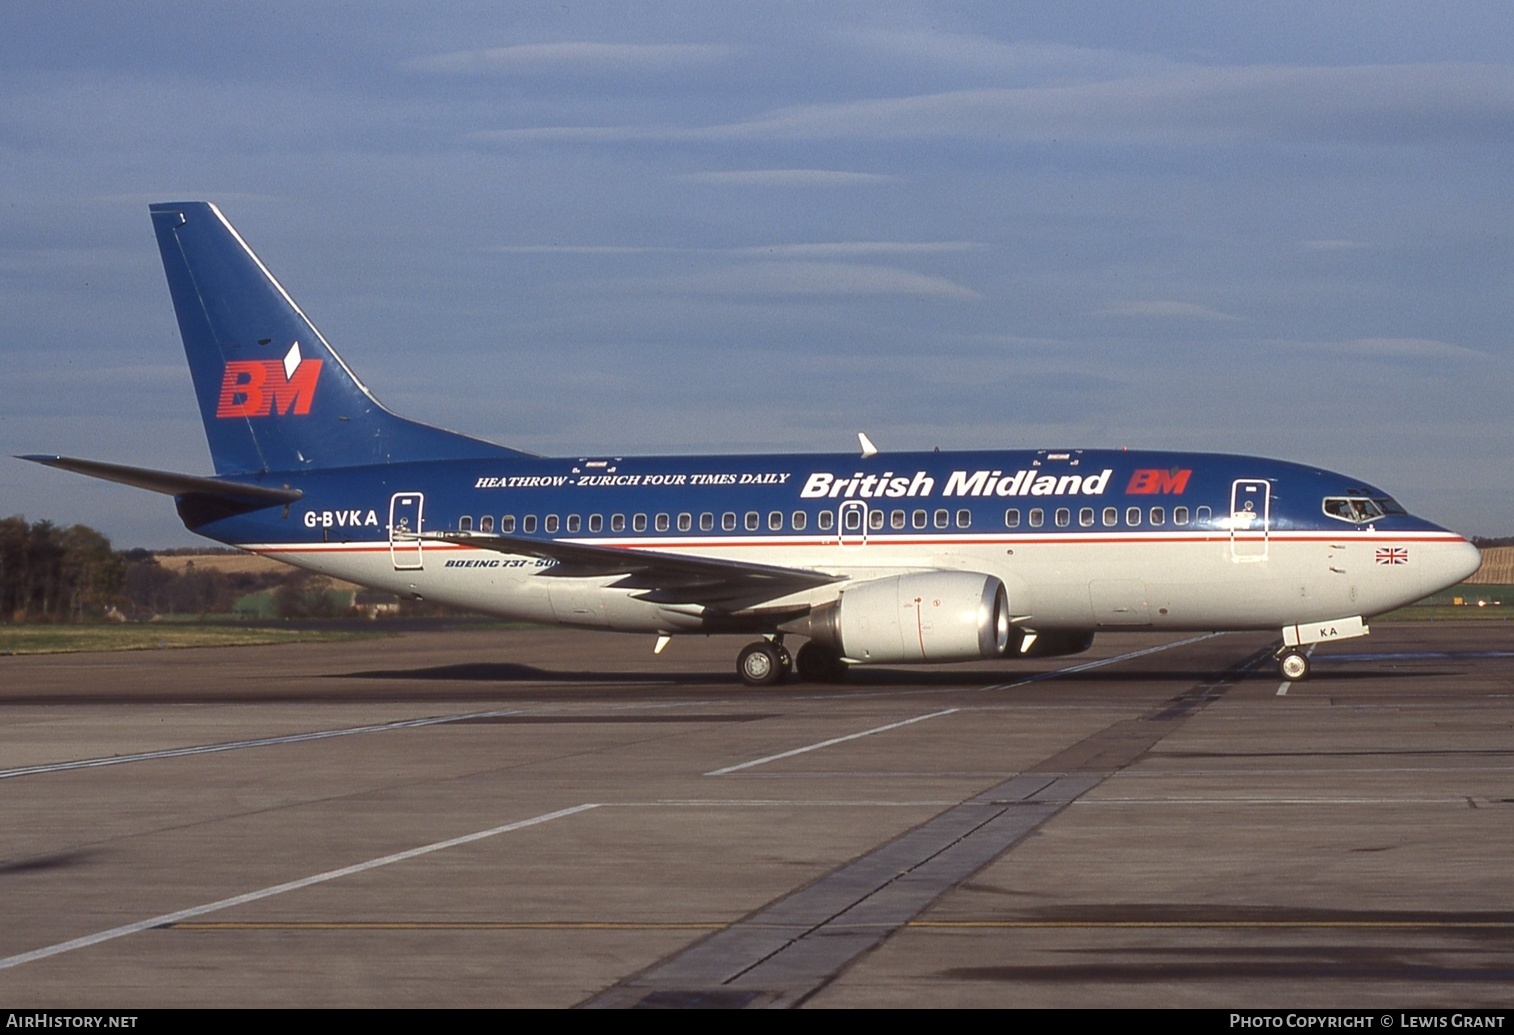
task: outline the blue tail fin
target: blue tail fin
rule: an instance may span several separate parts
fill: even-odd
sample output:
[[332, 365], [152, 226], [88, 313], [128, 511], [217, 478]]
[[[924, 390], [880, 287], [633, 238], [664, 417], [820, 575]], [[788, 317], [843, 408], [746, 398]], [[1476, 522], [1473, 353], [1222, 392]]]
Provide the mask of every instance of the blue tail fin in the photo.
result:
[[220, 474], [299, 470], [421, 460], [484, 458], [520, 455], [517, 451], [402, 418], [385, 409], [359, 381], [217, 209], [207, 202], [151, 204], [152, 217], [216, 472]]

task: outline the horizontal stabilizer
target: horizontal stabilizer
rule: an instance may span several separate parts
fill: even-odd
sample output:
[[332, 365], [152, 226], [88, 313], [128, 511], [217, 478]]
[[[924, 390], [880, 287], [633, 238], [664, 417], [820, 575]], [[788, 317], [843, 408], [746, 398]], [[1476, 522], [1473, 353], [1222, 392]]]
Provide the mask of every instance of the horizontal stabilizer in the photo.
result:
[[296, 489], [267, 487], [171, 472], [66, 457], [45, 455], [25, 455], [17, 458], [97, 478], [174, 496], [201, 496], [233, 503], [257, 506], [270, 506], [289, 503], [301, 498], [303, 493]]

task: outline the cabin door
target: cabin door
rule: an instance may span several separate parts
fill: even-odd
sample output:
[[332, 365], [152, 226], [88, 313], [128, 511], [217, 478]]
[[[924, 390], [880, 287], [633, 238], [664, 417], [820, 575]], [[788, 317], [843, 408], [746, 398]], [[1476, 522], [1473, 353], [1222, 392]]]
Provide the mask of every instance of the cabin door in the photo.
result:
[[393, 494], [389, 510], [389, 543], [394, 570], [417, 570], [423, 568], [422, 541], [416, 537], [422, 528], [423, 494], [415, 492]]
[[1230, 549], [1232, 559], [1239, 561], [1258, 561], [1267, 559], [1270, 542], [1270, 482], [1264, 479], [1240, 479], [1233, 482], [1230, 525]]
[[868, 504], [861, 500], [848, 500], [842, 502], [838, 511], [839, 533], [839, 543], [842, 547], [859, 548], [866, 544], [868, 527]]

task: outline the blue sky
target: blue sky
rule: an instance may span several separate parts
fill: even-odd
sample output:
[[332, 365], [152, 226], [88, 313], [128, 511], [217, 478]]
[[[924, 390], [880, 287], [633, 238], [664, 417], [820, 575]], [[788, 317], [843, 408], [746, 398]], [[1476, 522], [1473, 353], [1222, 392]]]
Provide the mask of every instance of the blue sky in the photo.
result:
[[[1125, 446], [1252, 452], [1341, 469], [1388, 488], [1412, 509], [1466, 533], [1513, 534], [1510, 398], [1514, 383], [1514, 8], [1506, 3], [1043, 4], [961, 3], [304, 3], [8, 4], [0, 13], [0, 362], [0, 450], [50, 452], [197, 472], [211, 469], [146, 212], [150, 200], [214, 200], [376, 395], [402, 413], [544, 454], [852, 449], [861, 429], [882, 448]], [[0, 513], [96, 525], [122, 546], [192, 543], [165, 498], [0, 460]]]

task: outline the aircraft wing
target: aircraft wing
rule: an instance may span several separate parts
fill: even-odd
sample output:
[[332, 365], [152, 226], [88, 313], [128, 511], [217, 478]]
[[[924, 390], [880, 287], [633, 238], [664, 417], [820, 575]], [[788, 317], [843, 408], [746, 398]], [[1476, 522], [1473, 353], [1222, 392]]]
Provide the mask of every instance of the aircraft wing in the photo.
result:
[[623, 548], [468, 532], [420, 533], [418, 539], [455, 543], [510, 554], [552, 559], [559, 563], [542, 575], [561, 577], [625, 576], [614, 587], [643, 590], [637, 597], [662, 603], [702, 604], [731, 610], [818, 586], [844, 581], [847, 577], [815, 571], [633, 548]]

